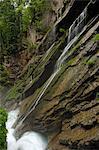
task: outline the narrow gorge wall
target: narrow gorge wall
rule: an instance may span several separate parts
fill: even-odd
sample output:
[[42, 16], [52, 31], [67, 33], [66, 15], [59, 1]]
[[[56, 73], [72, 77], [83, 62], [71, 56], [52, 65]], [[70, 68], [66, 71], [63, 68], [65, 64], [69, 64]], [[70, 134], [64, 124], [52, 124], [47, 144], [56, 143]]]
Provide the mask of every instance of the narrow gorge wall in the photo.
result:
[[[99, 1], [79, 1], [75, 1], [70, 5], [67, 6], [64, 14], [54, 25], [51, 31], [48, 32], [37, 49], [42, 51], [41, 56], [35, 59], [33, 57], [25, 68], [13, 87], [7, 94], [5, 99], [10, 101], [11, 99], [15, 101], [16, 100], [17, 104], [20, 108], [20, 112], [18, 120], [14, 126], [16, 129], [16, 138], [20, 137], [24, 132], [33, 130], [34, 131], [40, 132], [48, 136], [49, 142], [48, 149], [51, 150], [98, 150], [99, 146], [99, 84], [99, 20], [99, 11], [98, 9]], [[69, 34], [74, 35], [69, 37]], [[78, 7], [78, 9], [75, 13], [75, 11]]]

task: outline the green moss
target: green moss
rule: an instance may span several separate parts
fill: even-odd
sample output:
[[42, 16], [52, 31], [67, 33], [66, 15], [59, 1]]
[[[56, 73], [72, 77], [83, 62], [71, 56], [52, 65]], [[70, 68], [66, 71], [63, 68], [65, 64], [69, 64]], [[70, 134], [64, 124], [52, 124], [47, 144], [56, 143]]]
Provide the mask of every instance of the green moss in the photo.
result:
[[24, 85], [24, 82], [21, 82], [19, 79], [19, 83], [15, 84], [7, 93], [5, 99], [7, 101], [13, 100], [17, 100], [22, 94], [23, 89]]
[[80, 42], [79, 42], [72, 48], [72, 52], [73, 51], [77, 50], [80, 46]]
[[90, 68], [92, 67], [96, 64], [97, 60], [97, 56], [93, 56], [89, 59], [90, 58], [85, 58], [84, 61], [84, 65], [87, 65], [89, 69]]
[[99, 92], [97, 92], [96, 95], [96, 100], [98, 100], [99, 102]]
[[96, 34], [93, 39], [95, 41], [99, 41], [99, 34]]
[[88, 66], [90, 67], [94, 65], [95, 63], [95, 61], [91, 60], [87, 62]]
[[4, 69], [3, 65], [1, 63], [0, 65], [0, 71], [3, 71]]
[[0, 84], [3, 86], [7, 86], [11, 85], [11, 82], [9, 78], [9, 73], [3, 65], [0, 65]]
[[63, 28], [61, 28], [60, 27], [59, 32], [64, 33], [67, 31]]
[[10, 90], [7, 94], [6, 98], [5, 98], [7, 101], [16, 99], [18, 96], [18, 95], [17, 91], [15, 87], [12, 87], [14, 88]]
[[91, 59], [87, 61], [86, 63], [90, 69], [92, 67], [95, 65], [96, 59]]
[[[47, 56], [46, 54], [42, 56], [41, 58], [37, 56], [37, 60], [33, 62], [31, 60], [31, 62], [28, 66], [24, 72], [24, 73], [20, 79], [20, 80], [18, 79], [15, 84], [8, 92], [5, 98], [5, 100], [9, 101], [11, 100], [15, 100], [19, 99], [22, 95], [22, 93], [23, 93], [33, 85], [39, 78], [43, 72], [45, 68], [46, 64], [48, 64], [51, 59], [54, 59], [56, 54], [57, 54], [58, 51], [62, 51], [60, 50], [63, 43], [64, 43], [65, 39], [65, 35], [59, 39], [52, 48], [50, 52], [49, 52]], [[36, 61], [40, 62], [39, 64], [35, 62], [38, 62]], [[29, 82], [32, 81], [31, 83]], [[46, 55], [46, 58], [45, 56]]]
[[73, 64], [73, 62], [74, 64], [77, 58], [75, 57], [71, 59], [66, 63], [69, 65], [69, 66]]
[[3, 89], [3, 86], [0, 85], [0, 91], [4, 90]]
[[7, 132], [6, 127], [7, 115], [6, 111], [2, 108], [0, 108], [0, 150], [6, 150], [7, 149], [6, 136]]

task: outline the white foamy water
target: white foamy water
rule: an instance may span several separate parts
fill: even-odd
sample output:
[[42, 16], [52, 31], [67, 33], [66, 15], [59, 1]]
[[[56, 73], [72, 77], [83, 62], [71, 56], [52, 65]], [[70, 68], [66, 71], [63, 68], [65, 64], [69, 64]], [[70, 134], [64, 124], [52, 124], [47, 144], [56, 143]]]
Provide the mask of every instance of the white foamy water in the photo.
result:
[[23, 138], [20, 138], [17, 142], [17, 150], [45, 150], [47, 146], [47, 140], [39, 134], [35, 132], [29, 132], [25, 133], [22, 137]]
[[19, 112], [18, 109], [13, 111], [12, 111], [8, 113], [8, 120], [6, 124], [6, 127], [8, 131], [7, 138], [7, 150], [45, 150], [47, 146], [47, 139], [40, 134], [32, 131], [33, 132], [26, 132], [17, 142], [15, 137], [14, 134], [15, 129], [13, 128], [12, 127], [16, 120]]
[[85, 26], [87, 14], [87, 6], [83, 11], [73, 23], [70, 27], [69, 29], [68, 40], [68, 44], [76, 35], [77, 37], [77, 34], [81, 32], [82, 28]]

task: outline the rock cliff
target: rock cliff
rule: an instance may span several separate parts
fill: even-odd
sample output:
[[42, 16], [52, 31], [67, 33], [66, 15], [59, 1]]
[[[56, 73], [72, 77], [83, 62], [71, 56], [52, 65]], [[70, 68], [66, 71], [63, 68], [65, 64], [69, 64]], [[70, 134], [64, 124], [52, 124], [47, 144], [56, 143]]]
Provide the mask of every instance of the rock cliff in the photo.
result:
[[[53, 26], [43, 39], [38, 48], [39, 54], [37, 58], [33, 57], [26, 66], [21, 74], [18, 78], [14, 86], [7, 94], [5, 99], [10, 101], [6, 103], [6, 106], [10, 105], [16, 101], [18, 106], [20, 107], [20, 114], [18, 119], [15, 125], [16, 131], [16, 136], [21, 136], [24, 132], [32, 130], [43, 133], [48, 136], [49, 142], [48, 149], [51, 150], [98, 150], [99, 148], [99, 33], [98, 35], [99, 30], [98, 1], [84, 1], [74, 1], [66, 3], [66, 6], [63, 8], [65, 3], [59, 4], [63, 7], [60, 9], [65, 9], [63, 14]], [[78, 21], [76, 27], [73, 27], [74, 31], [78, 27], [80, 31], [76, 30], [76, 34], [78, 31], [78, 36], [73, 35], [70, 46], [68, 44], [68, 38], [69, 32], [74, 24], [76, 24], [76, 21]], [[79, 19], [82, 19], [80, 13], [85, 9], [87, 9], [85, 22], [83, 27], [78, 25], [79, 23]], [[56, 5], [57, 1], [53, 4]], [[14, 102], [9, 102], [12, 100]]]

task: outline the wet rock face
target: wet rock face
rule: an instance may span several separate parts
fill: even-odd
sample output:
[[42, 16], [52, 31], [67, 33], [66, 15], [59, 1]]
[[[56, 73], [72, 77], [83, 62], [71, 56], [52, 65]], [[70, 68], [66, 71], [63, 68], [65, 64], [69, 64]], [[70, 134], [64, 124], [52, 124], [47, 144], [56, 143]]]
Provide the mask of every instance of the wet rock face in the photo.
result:
[[[96, 62], [93, 66], [89, 67], [89, 63], [83, 66], [84, 60], [86, 56], [84, 55], [87, 54], [91, 49], [91, 52], [88, 57], [92, 58], [92, 57], [96, 56], [96, 60], [98, 57], [98, 50], [96, 53], [94, 50], [98, 48], [98, 44], [97, 47], [93, 42], [92, 44], [92, 39], [88, 41], [87, 42], [82, 49], [80, 46], [79, 49], [81, 48], [81, 50], [76, 57], [77, 59], [79, 56], [79, 60], [75, 59], [74, 60], [70, 65], [72, 66], [66, 70], [64, 76], [63, 83], [61, 82], [56, 91], [56, 87], [55, 89], [55, 93], [61, 94], [62, 91], [61, 99], [58, 103], [57, 107], [53, 108], [55, 113], [55, 109], [60, 108], [60, 112], [56, 114], [59, 116], [63, 112], [64, 112], [64, 116], [65, 117], [61, 116], [62, 126], [59, 133], [54, 138], [51, 142], [49, 146], [50, 147], [52, 147], [52, 150], [61, 150], [59, 149], [65, 150], [66, 148], [76, 150], [98, 150], [99, 144], [99, 101], [97, 101], [96, 94], [97, 96], [99, 85], [99, 80], [98, 76], [99, 72], [99, 69], [97, 65], [99, 65], [99, 61]], [[72, 114], [70, 118], [67, 118], [66, 113], [65, 115], [67, 108], [71, 113], [69, 114]], [[65, 92], [63, 89], [64, 87], [66, 90]], [[51, 114], [50, 118], [53, 115]]]
[[[99, 150], [99, 103], [98, 99], [99, 87], [99, 58], [98, 60], [99, 53], [98, 48], [99, 50], [99, 43], [92, 38], [94, 37], [99, 25], [99, 22], [95, 21], [97, 22], [88, 30], [85, 33], [80, 39], [77, 44], [73, 46], [70, 50], [67, 55], [67, 59], [62, 67], [60, 71], [54, 79], [50, 86], [49, 86], [36, 107], [26, 118], [23, 122], [22, 126], [21, 126], [16, 129], [18, 136], [27, 131], [32, 130], [38, 131], [49, 136], [49, 149], [52, 150], [61, 150], [59, 149], [66, 150]], [[35, 92], [29, 99], [25, 99], [22, 103], [21, 108], [21, 112], [23, 116], [27, 115], [28, 109], [30, 105], [34, 102], [35, 98]]]
[[[33, 91], [31, 97], [30, 95], [25, 98], [20, 105], [20, 114], [19, 118], [18, 123], [19, 124], [22, 118], [25, 118], [21, 126], [16, 126], [16, 135], [21, 136], [24, 132], [32, 130], [48, 135], [49, 139], [49, 147], [48, 145], [49, 150], [99, 150], [99, 58], [99, 42], [95, 38], [95, 34], [97, 34], [99, 29], [99, 21], [92, 19], [92, 23], [88, 24], [87, 28], [83, 34], [78, 40], [66, 54], [67, 58], [62, 65], [60, 70], [46, 90], [33, 110], [33, 107], [36, 101], [34, 100], [38, 100], [40, 93], [42, 90], [45, 83], [45, 78], [41, 78], [44, 83], [39, 88], [35, 88], [35, 91]], [[39, 75], [38, 71], [45, 69], [43, 65], [46, 60], [45, 66], [47, 66], [47, 71], [49, 71], [47, 64], [52, 61], [56, 60], [57, 52], [62, 53], [62, 46], [57, 47], [57, 43], [55, 43], [56, 50], [52, 48], [50, 52], [49, 51], [47, 61], [46, 59], [41, 60], [40, 69], [38, 65], [35, 72]], [[40, 80], [37, 75], [36, 82]], [[61, 43], [64, 45], [65, 42]], [[57, 59], [60, 57], [58, 55]], [[59, 47], [59, 51], [57, 50]]]

